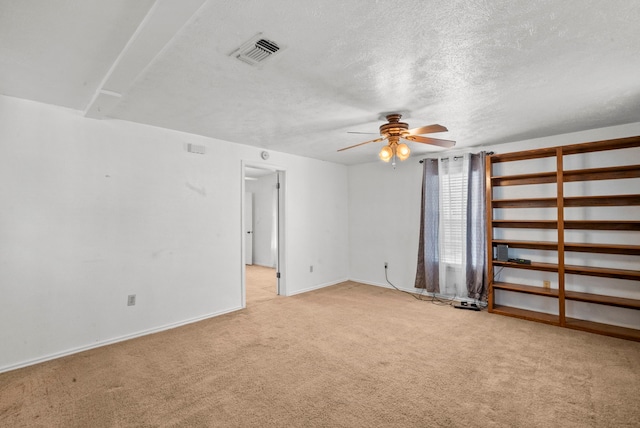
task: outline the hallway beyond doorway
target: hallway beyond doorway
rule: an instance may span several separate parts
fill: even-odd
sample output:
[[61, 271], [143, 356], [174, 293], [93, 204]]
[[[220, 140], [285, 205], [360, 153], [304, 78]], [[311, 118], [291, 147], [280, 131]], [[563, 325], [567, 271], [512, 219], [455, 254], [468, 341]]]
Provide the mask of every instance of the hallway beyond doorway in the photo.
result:
[[246, 265], [246, 302], [247, 306], [255, 303], [274, 299], [279, 297], [277, 294], [277, 290], [276, 269], [257, 265]]

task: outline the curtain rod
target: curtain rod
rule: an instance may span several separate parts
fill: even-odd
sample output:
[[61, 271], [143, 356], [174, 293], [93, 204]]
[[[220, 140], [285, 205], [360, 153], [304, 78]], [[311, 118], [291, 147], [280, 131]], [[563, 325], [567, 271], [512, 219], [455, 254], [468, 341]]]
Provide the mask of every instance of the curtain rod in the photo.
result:
[[[437, 159], [435, 158], [426, 158], [419, 160], [420, 165], [421, 164], [427, 159]], [[458, 156], [453, 156], [454, 161], [463, 157], [462, 155]], [[490, 152], [486, 152], [485, 155], [492, 155], [496, 153], [492, 151], [491, 151]], [[444, 161], [449, 159], [449, 157], [445, 157], [447, 158], [440, 158]]]

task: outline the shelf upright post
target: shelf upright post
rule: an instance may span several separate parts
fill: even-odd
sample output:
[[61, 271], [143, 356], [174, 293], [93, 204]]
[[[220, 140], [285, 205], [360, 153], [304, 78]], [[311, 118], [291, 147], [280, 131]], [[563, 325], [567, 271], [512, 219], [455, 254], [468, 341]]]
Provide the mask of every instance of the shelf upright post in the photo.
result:
[[486, 218], [486, 243], [487, 251], [486, 255], [487, 259], [487, 275], [488, 297], [488, 311], [493, 313], [494, 307], [494, 295], [493, 284], [494, 280], [493, 257], [493, 229], [492, 225], [493, 219], [493, 193], [492, 189], [493, 187], [491, 182], [492, 178], [492, 165], [493, 163], [491, 154], [485, 160], [485, 196]]
[[557, 272], [558, 278], [558, 313], [560, 326], [566, 326], [565, 307], [565, 272], [564, 249], [564, 185], [563, 148], [558, 146], [556, 150], [557, 170], [557, 258], [558, 256], [557, 264], [558, 268]]

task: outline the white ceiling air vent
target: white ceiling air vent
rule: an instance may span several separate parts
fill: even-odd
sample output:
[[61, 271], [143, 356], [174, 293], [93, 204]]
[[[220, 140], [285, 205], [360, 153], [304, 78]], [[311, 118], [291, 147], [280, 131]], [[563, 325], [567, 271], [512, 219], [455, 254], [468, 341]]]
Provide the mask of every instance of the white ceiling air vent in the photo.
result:
[[250, 65], [258, 65], [274, 55], [281, 50], [280, 46], [274, 42], [263, 37], [261, 32], [235, 50], [230, 55]]
[[200, 154], [205, 154], [206, 152], [206, 147], [202, 145], [193, 144], [191, 143], [187, 143], [186, 146], [186, 151], [191, 153]]

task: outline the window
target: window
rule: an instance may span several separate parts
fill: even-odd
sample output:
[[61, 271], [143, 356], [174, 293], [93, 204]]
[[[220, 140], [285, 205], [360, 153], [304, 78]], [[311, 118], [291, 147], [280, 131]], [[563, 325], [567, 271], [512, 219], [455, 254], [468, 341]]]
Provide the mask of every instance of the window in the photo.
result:
[[460, 266], [464, 263], [466, 231], [467, 219], [466, 213], [468, 181], [468, 176], [465, 172], [465, 160], [462, 156], [440, 159], [440, 178], [439, 182], [440, 208], [440, 262], [451, 265]]

